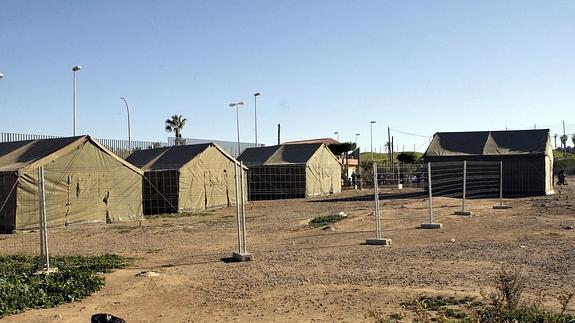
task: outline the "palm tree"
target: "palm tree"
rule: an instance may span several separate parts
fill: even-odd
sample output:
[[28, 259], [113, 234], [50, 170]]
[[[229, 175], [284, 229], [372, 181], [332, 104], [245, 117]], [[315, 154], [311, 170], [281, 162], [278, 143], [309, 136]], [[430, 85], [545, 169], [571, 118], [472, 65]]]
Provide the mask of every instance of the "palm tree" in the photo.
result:
[[165, 130], [168, 132], [174, 132], [175, 134], [176, 139], [175, 144], [178, 145], [182, 144], [181, 136], [182, 138], [181, 132], [187, 120], [185, 117], [184, 119], [182, 115], [174, 115], [170, 118], [172, 119], [167, 119], [165, 122]]
[[560, 140], [563, 147], [565, 147], [567, 143], [568, 139], [568, 136], [566, 135], [562, 135], [561, 137], [560, 135]]

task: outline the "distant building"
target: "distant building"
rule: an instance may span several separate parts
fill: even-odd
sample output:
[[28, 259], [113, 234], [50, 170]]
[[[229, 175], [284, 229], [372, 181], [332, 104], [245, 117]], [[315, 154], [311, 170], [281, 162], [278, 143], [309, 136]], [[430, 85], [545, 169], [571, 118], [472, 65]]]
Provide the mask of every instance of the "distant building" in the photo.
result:
[[[216, 140], [208, 139], [186, 138], [181, 138], [183, 144], [186, 145], [204, 144], [209, 143], [213, 143], [217, 145], [227, 153], [232, 156], [235, 157], [239, 156], [244, 150], [248, 148], [252, 148], [256, 147], [255, 143], [247, 142], [240, 142], [240, 150], [238, 153], [238, 146], [237, 141], [232, 141]], [[172, 146], [175, 145], [175, 137], [168, 137], [168, 146]], [[264, 144], [258, 144], [257, 147], [264, 147]]]
[[[503, 162], [503, 193], [508, 196], [520, 196], [553, 194], [553, 154], [551, 137], [548, 129], [538, 129], [536, 130], [492, 131], [460, 132], [439, 132], [435, 134], [423, 157], [424, 162], [452, 162], [475, 161], [492, 161]], [[434, 177], [432, 171], [432, 187]]]

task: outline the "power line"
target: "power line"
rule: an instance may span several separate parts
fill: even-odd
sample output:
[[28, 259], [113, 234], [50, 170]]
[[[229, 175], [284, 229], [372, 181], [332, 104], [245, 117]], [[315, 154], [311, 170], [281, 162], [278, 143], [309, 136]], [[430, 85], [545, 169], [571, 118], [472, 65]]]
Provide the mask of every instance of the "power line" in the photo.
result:
[[390, 128], [390, 130], [407, 135], [419, 137], [426, 138], [428, 139], [432, 137], [430, 136], [428, 136], [417, 134], [407, 132], [394, 129]]

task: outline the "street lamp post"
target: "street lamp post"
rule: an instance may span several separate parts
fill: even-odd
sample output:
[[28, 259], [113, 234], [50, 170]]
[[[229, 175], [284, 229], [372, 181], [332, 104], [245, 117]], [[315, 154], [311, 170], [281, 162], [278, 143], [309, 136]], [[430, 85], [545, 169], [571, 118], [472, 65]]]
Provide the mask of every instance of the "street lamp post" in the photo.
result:
[[73, 74], [73, 136], [76, 136], [76, 73], [81, 70], [82, 66], [75, 66], [72, 68]]
[[337, 131], [333, 133], [337, 136], [336, 137], [338, 142], [339, 142], [339, 132]]
[[377, 123], [375, 122], [377, 121], [370, 121], [370, 145], [371, 159], [373, 163], [373, 141], [372, 132], [373, 124]]
[[254, 94], [254, 109], [255, 127], [255, 147], [259, 146], [258, 145], [258, 133], [257, 114], [257, 97], [263, 94], [261, 93], [263, 92], [257, 92], [255, 93]]
[[130, 154], [131, 152], [131, 132], [130, 115], [130, 111], [128, 102], [126, 98], [122, 97], [120, 97], [124, 102], [126, 106], [127, 114], [127, 118], [128, 124], [127, 122], [128, 130], [128, 143]]
[[230, 102], [229, 107], [235, 107], [236, 109], [236, 113], [237, 133], [237, 153], [236, 157], [240, 155], [240, 134], [239, 115], [239, 106], [241, 106], [245, 105], [245, 102], [244, 101], [240, 101], [240, 102], [235, 103], [231, 103]]

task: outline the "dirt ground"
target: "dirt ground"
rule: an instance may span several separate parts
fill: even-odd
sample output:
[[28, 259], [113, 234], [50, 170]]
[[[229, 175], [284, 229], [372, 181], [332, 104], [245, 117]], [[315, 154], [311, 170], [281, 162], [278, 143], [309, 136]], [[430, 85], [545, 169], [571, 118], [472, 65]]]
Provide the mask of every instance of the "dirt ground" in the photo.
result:
[[[368, 310], [378, 309], [388, 314], [407, 312], [400, 304], [424, 293], [428, 295], [471, 296], [481, 299], [480, 292], [490, 290], [491, 279], [504, 263], [519, 266], [528, 278], [529, 295], [546, 294], [546, 305], [556, 309], [559, 305], [553, 297], [561, 288], [575, 288], [575, 230], [568, 228], [575, 225], [574, 187], [565, 187], [560, 194], [544, 197], [514, 199], [506, 201], [513, 209], [493, 210], [496, 199], [468, 200], [465, 208], [476, 213], [471, 218], [452, 215], [460, 206], [460, 199], [434, 198], [436, 222], [441, 222], [444, 227], [438, 230], [425, 230], [416, 228], [428, 220], [427, 198], [384, 189], [381, 202], [383, 236], [393, 240], [391, 247], [364, 245], [366, 238], [374, 237], [373, 201], [369, 201], [369, 191], [350, 191], [336, 197], [254, 202], [246, 206], [248, 250], [255, 256], [252, 262], [236, 263], [227, 261], [237, 246], [234, 207], [181, 217], [150, 219], [140, 222], [70, 227], [50, 230], [49, 241], [52, 255], [112, 253], [137, 258], [132, 266], [106, 275], [106, 287], [87, 299], [50, 309], [32, 310], [5, 318], [5, 322], [87, 322], [93, 313], [108, 312], [132, 322], [302, 321], [369, 321]], [[0, 252], [6, 254], [35, 249], [36, 232], [0, 236]], [[344, 211], [349, 216], [328, 230], [308, 227], [307, 221], [319, 215], [329, 215]], [[146, 270], [158, 272], [158, 277], [137, 277], [136, 274]]]

